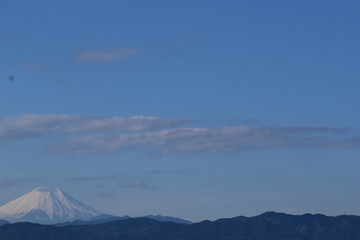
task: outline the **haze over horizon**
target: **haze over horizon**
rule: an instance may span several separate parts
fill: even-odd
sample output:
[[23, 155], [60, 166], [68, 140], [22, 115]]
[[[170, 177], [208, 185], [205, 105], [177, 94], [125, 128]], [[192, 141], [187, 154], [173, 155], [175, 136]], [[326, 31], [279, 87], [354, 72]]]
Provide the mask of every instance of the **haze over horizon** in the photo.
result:
[[1, 43], [0, 48], [0, 206], [39, 186], [59, 187], [78, 199], [107, 214], [138, 216], [151, 214], [177, 217], [194, 221], [239, 216], [253, 216], [268, 211], [286, 212], [291, 214], [318, 213], [329, 215], [353, 214], [360, 215], [359, 200], [360, 115], [358, 111], [360, 80], [360, 29], [360, 2], [354, 0], [336, 1], [315, 0], [311, 1], [250, 1], [220, 0], [179, 1], [53, 0], [3, 0], [0, 12]]

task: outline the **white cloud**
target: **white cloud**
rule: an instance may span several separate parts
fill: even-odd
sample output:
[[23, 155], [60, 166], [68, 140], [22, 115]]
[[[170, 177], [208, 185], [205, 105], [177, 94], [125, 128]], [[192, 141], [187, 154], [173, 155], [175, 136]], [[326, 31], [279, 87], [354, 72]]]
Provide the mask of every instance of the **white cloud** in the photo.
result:
[[119, 117], [101, 118], [85, 119], [79, 124], [69, 125], [64, 129], [68, 132], [78, 132], [101, 131], [141, 131], [155, 129], [160, 129], [166, 127], [174, 127], [181, 123], [185, 122], [184, 120], [170, 119], [156, 117], [144, 116], [133, 116], [131, 117]]
[[56, 131], [60, 130], [66, 125], [74, 123], [79, 121], [82, 117], [70, 115], [59, 115], [49, 114], [47, 115], [24, 115], [17, 117], [8, 117], [0, 119], [0, 141], [1, 141], [19, 138], [24, 138], [36, 136], [41, 135], [47, 132]]
[[57, 114], [49, 114], [47, 115], [24, 115], [16, 117], [12, 117], [0, 118], [0, 141], [15, 139], [34, 137], [55, 132], [66, 133], [112, 132], [121, 132], [138, 131], [151, 130], [174, 127], [187, 121], [182, 120], [162, 118], [158, 117], [143, 116], [121, 117], [97, 118], [88, 118], [75, 115]]
[[80, 61], [108, 61], [121, 60], [131, 58], [137, 56], [140, 52], [140, 51], [136, 49], [122, 48], [117, 48], [107, 51], [100, 51], [96, 50], [81, 52], [77, 54], [76, 59]]
[[87, 154], [113, 152], [123, 149], [142, 147], [148, 148], [152, 152], [156, 152], [160, 154], [190, 153], [199, 152], [231, 152], [252, 149], [266, 149], [286, 147], [341, 147], [340, 143], [349, 146], [349, 139], [337, 139], [338, 134], [343, 132], [345, 129], [337, 128], [317, 128], [313, 127], [283, 128], [260, 128], [245, 126], [227, 126], [213, 129], [205, 128], [182, 128], [166, 129], [155, 131], [151, 131], [131, 133], [122, 133], [110, 136], [98, 135], [85, 136], [71, 139], [66, 142], [50, 147], [54, 151], [66, 154]]
[[117, 116], [112, 117], [92, 118], [75, 115], [58, 114], [38, 115], [34, 114], [12, 117], [0, 118], [0, 141], [37, 137], [44, 135], [60, 135], [66, 139], [64, 142], [47, 146], [51, 151], [64, 154], [85, 154], [108, 153], [134, 148], [144, 148], [154, 154], [203, 153], [226, 152], [234, 152], [252, 149], [265, 149], [291, 147], [330, 147], [335, 148], [360, 147], [360, 138], [341, 138], [346, 129], [341, 128], [309, 127], [263, 127], [241, 126], [226, 126], [215, 128], [178, 128], [183, 124], [189, 122], [185, 120], [146, 116], [121, 117]]

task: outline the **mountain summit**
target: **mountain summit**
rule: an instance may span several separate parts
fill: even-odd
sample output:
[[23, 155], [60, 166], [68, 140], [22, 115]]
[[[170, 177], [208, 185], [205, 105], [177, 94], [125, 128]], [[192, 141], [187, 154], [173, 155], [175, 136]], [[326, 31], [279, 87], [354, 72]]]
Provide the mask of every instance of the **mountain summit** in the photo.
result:
[[50, 224], [78, 220], [89, 220], [103, 213], [77, 200], [68, 194], [57, 188], [53, 187], [40, 187], [0, 207], [0, 219], [4, 219], [13, 222], [29, 222], [45, 224]]

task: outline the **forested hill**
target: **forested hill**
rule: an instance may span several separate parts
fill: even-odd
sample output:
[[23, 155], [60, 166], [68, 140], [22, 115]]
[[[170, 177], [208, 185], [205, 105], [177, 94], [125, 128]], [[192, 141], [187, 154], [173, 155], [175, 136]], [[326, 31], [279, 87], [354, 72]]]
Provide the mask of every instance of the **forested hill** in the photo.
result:
[[0, 239], [3, 240], [108, 240], [166, 240], [170, 239], [175, 240], [360, 240], [360, 217], [356, 216], [347, 216], [330, 217], [318, 214], [292, 215], [272, 212], [268, 212], [258, 216], [252, 217], [238, 217], [213, 221], [207, 221], [191, 224], [182, 224], [170, 222], [162, 222], [147, 218], [132, 218], [91, 225], [81, 225], [55, 226], [26, 223], [7, 224], [0, 227]]

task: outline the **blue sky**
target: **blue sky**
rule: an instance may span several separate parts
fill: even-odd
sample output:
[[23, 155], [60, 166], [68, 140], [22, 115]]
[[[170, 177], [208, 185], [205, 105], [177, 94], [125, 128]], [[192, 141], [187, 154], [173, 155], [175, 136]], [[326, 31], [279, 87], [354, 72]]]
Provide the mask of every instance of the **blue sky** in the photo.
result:
[[215, 1], [75, 0], [29, 0], [3, 0], [0, 12], [0, 77], [0, 205], [39, 186], [56, 186], [96, 208], [109, 214], [139, 216], [150, 214], [170, 215], [196, 221], [241, 215], [252, 216], [270, 210], [298, 214], [310, 212], [337, 215], [344, 213], [359, 214], [360, 190], [358, 186], [360, 162], [360, 115], [358, 111], [360, 80], [360, 32], [358, 27], [360, 7], [359, 1], [279, 1]]

